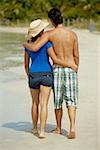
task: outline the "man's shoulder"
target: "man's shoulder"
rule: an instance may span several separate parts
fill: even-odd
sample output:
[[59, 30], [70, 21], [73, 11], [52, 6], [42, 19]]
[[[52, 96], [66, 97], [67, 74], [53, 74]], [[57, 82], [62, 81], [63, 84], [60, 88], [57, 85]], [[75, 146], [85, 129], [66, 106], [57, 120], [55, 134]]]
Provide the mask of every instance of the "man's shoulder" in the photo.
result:
[[77, 35], [75, 31], [71, 30], [69, 30], [69, 31], [71, 35], [74, 39], [77, 39]]
[[45, 31], [45, 33], [48, 37], [50, 34], [55, 32], [55, 29], [51, 29], [47, 31]]
[[51, 41], [51, 38], [55, 33], [54, 29], [47, 31], [44, 33], [46, 38], [49, 40], [47, 41]]
[[66, 27], [66, 31], [67, 31], [74, 36], [78, 36], [77, 35], [75, 32], [74, 30], [73, 32], [73, 30]]
[[77, 35], [75, 31], [71, 30], [72, 35], [75, 37], [77, 37]]

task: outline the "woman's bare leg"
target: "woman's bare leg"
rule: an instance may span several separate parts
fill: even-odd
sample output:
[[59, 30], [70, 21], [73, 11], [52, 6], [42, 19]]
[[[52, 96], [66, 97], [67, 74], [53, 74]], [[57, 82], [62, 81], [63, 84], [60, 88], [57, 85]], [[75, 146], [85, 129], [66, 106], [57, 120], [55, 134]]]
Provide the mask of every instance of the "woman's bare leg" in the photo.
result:
[[31, 112], [34, 129], [33, 127], [32, 131], [33, 133], [37, 132], [37, 128], [38, 118], [38, 113], [39, 99], [39, 89], [34, 90], [36, 89], [30, 89], [31, 94], [32, 98], [32, 105]]
[[45, 136], [45, 127], [48, 114], [48, 102], [51, 89], [51, 87], [48, 87], [41, 85], [40, 90], [41, 97], [40, 102], [40, 108], [41, 106], [40, 111], [40, 132], [39, 136], [40, 138], [44, 138]]

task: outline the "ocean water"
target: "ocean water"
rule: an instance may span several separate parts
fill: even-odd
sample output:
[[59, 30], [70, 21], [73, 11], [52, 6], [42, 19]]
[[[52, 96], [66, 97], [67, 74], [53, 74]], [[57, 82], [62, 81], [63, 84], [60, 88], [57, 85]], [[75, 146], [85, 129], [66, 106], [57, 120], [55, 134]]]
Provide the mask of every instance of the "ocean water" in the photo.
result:
[[24, 50], [22, 45], [25, 40], [25, 36], [24, 34], [14, 33], [4, 32], [0, 32], [0, 70], [4, 70], [9, 68], [10, 67], [15, 67], [21, 65], [23, 61], [23, 50]]

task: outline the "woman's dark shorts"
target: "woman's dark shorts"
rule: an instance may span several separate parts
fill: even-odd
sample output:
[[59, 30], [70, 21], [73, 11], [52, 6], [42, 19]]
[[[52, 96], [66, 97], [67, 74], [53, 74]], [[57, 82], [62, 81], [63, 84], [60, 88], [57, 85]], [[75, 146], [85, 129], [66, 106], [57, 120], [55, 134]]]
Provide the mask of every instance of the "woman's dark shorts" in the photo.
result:
[[53, 87], [53, 73], [49, 72], [43, 72], [41, 73], [29, 73], [29, 87], [33, 89], [39, 89], [40, 87], [40, 85], [51, 87]]

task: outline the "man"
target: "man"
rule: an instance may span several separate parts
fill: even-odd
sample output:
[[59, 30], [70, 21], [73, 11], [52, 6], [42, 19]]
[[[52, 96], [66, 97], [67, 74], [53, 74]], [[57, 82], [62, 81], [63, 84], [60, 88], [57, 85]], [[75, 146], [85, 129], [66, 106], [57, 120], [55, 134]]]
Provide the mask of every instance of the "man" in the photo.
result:
[[33, 44], [27, 44], [29, 43], [24, 44], [24, 47], [26, 47], [33, 51], [36, 51], [40, 49], [47, 41], [51, 41], [53, 43], [53, 47], [56, 54], [58, 58], [59, 58], [63, 61], [67, 62], [67, 63], [69, 67], [64, 68], [58, 65], [55, 65], [55, 67], [53, 71], [54, 75], [54, 96], [55, 112], [57, 124], [57, 128], [55, 129], [55, 133], [60, 134], [61, 134], [61, 123], [62, 119], [63, 111], [62, 107], [63, 99], [65, 99], [66, 105], [67, 109], [68, 107], [68, 112], [70, 123], [70, 130], [68, 136], [69, 139], [74, 138], [75, 138], [75, 125], [76, 115], [76, 111], [78, 96], [78, 79], [77, 74], [79, 63], [79, 59], [78, 42], [77, 35], [72, 31], [71, 31], [64, 26], [63, 23], [63, 18], [59, 9], [55, 8], [54, 8], [49, 11], [48, 16], [50, 19], [55, 28], [52, 30], [45, 32], [39, 40], [38, 40]]

